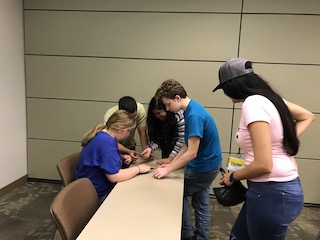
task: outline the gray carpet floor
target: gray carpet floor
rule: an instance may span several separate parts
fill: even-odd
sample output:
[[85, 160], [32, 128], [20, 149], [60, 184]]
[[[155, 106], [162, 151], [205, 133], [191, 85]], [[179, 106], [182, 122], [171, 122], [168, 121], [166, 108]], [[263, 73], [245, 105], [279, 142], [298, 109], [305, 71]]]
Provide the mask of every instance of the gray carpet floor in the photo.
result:
[[[0, 240], [49, 240], [56, 229], [50, 214], [49, 209], [50, 203], [61, 188], [60, 184], [37, 182], [28, 181], [24, 186], [20, 187], [0, 198]], [[295, 221], [290, 226], [287, 236], [287, 240], [315, 240], [316, 236], [320, 230], [320, 208], [314, 207], [304, 207], [303, 211]], [[218, 204], [215, 199], [211, 199], [212, 207], [212, 228], [210, 234], [210, 240], [229, 240], [228, 236], [233, 223], [240, 209], [241, 205], [233, 207], [224, 207]]]

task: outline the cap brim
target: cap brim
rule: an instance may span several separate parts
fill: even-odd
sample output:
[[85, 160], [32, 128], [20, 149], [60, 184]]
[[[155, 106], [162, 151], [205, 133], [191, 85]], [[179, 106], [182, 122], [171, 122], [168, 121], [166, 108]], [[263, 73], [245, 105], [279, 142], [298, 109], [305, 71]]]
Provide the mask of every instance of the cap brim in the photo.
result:
[[220, 84], [216, 86], [212, 92], [214, 92], [219, 89], [221, 89], [221, 86], [223, 85]]

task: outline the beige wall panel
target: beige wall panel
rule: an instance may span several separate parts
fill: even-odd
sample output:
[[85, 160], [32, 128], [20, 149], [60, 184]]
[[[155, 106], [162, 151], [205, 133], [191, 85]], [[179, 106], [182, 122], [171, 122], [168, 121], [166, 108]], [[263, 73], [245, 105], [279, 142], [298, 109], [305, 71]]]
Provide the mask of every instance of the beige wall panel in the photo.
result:
[[280, 0], [282, 1], [276, 0], [267, 0], [269, 1], [261, 0], [245, 0], [244, 3], [243, 10], [244, 12], [263, 13], [279, 13], [312, 14], [319, 14], [320, 12], [320, 1], [314, 0]]
[[309, 160], [310, 161], [303, 159], [297, 159], [297, 163], [298, 165], [300, 178], [302, 186], [304, 193], [304, 202], [307, 203], [315, 203], [320, 204], [320, 200], [319, 187], [318, 183], [320, 182], [320, 173], [319, 175], [320, 167], [320, 160], [313, 160], [315, 161]]
[[320, 16], [276, 15], [244, 15], [242, 25], [241, 37], [240, 56], [248, 58], [253, 61], [284, 63], [293, 63], [316, 64], [320, 64], [320, 33], [319, 29], [320, 23]]
[[[222, 91], [217, 91], [213, 93], [212, 90], [219, 84], [218, 73], [219, 68], [223, 63], [196, 63], [189, 63], [188, 65], [182, 64], [186, 66], [182, 68], [180, 73], [177, 72], [177, 80], [183, 85], [189, 97], [195, 100], [201, 104], [206, 107], [217, 107], [232, 108], [232, 104], [231, 100], [224, 95]], [[188, 70], [187, 67], [191, 67]]]
[[[237, 53], [237, 46], [240, 15], [186, 14], [160, 13], [146, 13], [90, 12], [54, 12], [25, 11], [26, 22], [25, 26], [26, 54], [43, 54], [89, 56], [126, 57], [141, 58], [172, 59], [188, 59], [203, 60], [226, 59]], [[220, 26], [223, 21], [223, 27]]]
[[80, 99], [98, 101], [113, 101], [117, 102], [120, 97], [127, 95], [133, 96], [137, 101], [148, 104], [151, 98], [155, 93], [157, 89], [164, 80], [173, 78], [181, 82], [184, 86], [189, 96], [198, 101], [205, 106], [232, 107], [232, 102], [220, 91], [212, 93], [213, 88], [218, 84], [218, 70], [222, 63], [195, 62], [183, 61], [161, 61], [117, 59], [91, 58], [81, 58], [37, 56], [26, 56], [27, 96], [32, 97], [73, 99]]
[[99, 102], [73, 101], [39, 99], [28, 99], [27, 103], [28, 131], [28, 138], [52, 139], [57, 140], [76, 141], [80, 141], [85, 133], [90, 129], [103, 121], [103, 117], [106, 110], [115, 104]]
[[61, 0], [25, 0], [25, 9], [53, 9], [76, 10], [92, 10], [105, 11], [103, 10], [112, 11], [171, 11], [178, 12], [182, 11], [191, 12], [239, 12], [241, 8], [241, 0], [227, 0], [229, 1], [221, 0], [196, 0], [198, 1], [190, 0], [160, 0], [134, 0], [136, 1], [128, 0], [89, 0], [67, 0], [69, 1]]
[[81, 147], [80, 143], [57, 141], [38, 140], [30, 139], [28, 141], [28, 177], [31, 178], [49, 179], [56, 180], [61, 180], [59, 173], [58, 173], [56, 165], [59, 160], [73, 153], [81, 151]]
[[316, 100], [319, 94], [320, 84], [319, 77], [320, 79], [320, 66], [296, 65], [263, 64], [257, 64], [259, 63], [253, 65], [254, 71], [271, 84], [271, 85], [283, 98], [302, 106], [313, 112], [320, 112], [320, 106], [319, 101]]
[[221, 149], [222, 152], [229, 152], [230, 133], [231, 123], [231, 114], [232, 114], [231, 110], [227, 109], [207, 109], [213, 118], [215, 122], [218, 129], [220, 141]]

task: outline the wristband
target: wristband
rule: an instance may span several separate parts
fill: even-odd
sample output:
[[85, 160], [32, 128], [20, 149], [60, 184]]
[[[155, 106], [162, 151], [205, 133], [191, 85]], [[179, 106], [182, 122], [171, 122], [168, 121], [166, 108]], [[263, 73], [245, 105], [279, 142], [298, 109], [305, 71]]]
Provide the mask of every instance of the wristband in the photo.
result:
[[141, 172], [140, 168], [137, 164], [136, 167], [138, 167], [139, 170], [138, 174], [142, 173]]
[[154, 142], [152, 142], [146, 146], [150, 148], [152, 153], [156, 150], [158, 149], [158, 144]]

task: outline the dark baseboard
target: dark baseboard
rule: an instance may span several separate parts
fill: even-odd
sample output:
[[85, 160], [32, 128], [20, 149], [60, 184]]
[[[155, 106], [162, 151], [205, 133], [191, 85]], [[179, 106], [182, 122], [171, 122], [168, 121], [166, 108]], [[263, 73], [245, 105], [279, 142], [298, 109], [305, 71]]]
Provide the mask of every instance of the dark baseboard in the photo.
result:
[[6, 186], [1, 189], [0, 190], [0, 197], [12, 191], [18, 187], [23, 186], [28, 180], [28, 175], [26, 175], [22, 177], [13, 182]]
[[32, 178], [28, 178], [28, 181], [33, 182], [40, 182], [49, 183], [58, 184], [62, 185], [62, 181], [60, 180], [54, 180], [46, 179]]
[[313, 207], [320, 208], [320, 204], [316, 203], [304, 203], [304, 206], [307, 207]]

